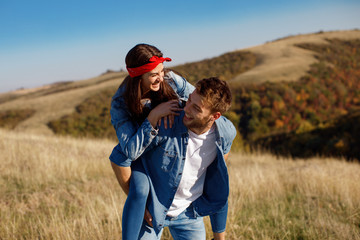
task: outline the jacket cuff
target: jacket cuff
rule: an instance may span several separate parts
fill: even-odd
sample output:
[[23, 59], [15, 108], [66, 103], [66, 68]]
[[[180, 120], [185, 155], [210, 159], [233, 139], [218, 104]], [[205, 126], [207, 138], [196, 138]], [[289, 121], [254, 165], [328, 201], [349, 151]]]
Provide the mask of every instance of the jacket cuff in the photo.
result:
[[218, 233], [224, 232], [226, 229], [226, 225], [228, 209], [228, 203], [226, 203], [226, 205], [224, 207], [214, 214], [210, 215], [210, 220], [213, 232]]
[[132, 161], [128, 158], [122, 153], [120, 145], [119, 144], [114, 147], [112, 152], [110, 156], [109, 157], [110, 161], [119, 166], [124, 167], [128, 167], [130, 166]]

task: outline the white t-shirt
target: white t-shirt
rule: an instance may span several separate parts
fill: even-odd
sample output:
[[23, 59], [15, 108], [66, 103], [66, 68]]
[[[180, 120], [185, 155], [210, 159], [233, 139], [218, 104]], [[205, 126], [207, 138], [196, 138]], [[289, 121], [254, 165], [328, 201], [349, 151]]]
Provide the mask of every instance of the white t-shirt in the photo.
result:
[[182, 212], [195, 200], [202, 195], [206, 172], [207, 167], [214, 161], [217, 152], [215, 142], [216, 138], [215, 131], [215, 125], [213, 125], [210, 130], [200, 135], [198, 135], [188, 129], [189, 138], [182, 177], [173, 201], [168, 211], [167, 215], [171, 217], [176, 217]]

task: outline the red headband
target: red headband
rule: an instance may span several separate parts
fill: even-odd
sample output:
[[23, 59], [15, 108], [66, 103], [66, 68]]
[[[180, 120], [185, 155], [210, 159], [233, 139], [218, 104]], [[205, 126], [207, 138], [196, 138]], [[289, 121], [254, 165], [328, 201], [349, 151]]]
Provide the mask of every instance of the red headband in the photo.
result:
[[129, 75], [132, 77], [140, 76], [154, 69], [159, 64], [164, 62], [165, 61], [171, 61], [171, 59], [169, 58], [165, 58], [156, 56], [152, 56], [149, 60], [150, 63], [145, 64], [139, 67], [131, 68], [127, 68]]

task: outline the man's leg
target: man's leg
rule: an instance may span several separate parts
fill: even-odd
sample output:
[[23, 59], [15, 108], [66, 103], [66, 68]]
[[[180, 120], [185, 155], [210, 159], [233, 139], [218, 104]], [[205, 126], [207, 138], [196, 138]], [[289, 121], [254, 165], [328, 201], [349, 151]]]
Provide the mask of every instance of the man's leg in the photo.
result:
[[166, 225], [168, 225], [172, 236], [175, 240], [190, 240], [188, 239], [205, 240], [206, 238], [206, 233], [204, 224], [203, 219], [202, 217], [195, 217], [194, 212], [192, 208], [192, 206], [191, 206], [178, 216], [179, 217], [171, 218], [167, 217], [167, 221]]

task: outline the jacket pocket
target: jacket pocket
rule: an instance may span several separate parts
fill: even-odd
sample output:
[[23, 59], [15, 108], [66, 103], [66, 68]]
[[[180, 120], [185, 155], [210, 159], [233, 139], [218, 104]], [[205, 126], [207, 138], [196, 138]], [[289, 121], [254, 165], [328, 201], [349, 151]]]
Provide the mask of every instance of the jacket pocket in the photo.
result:
[[161, 146], [159, 146], [162, 152], [162, 161], [161, 168], [164, 172], [168, 172], [172, 170], [175, 164], [177, 159], [177, 155], [178, 155], [176, 151], [169, 150], [164, 148]]

